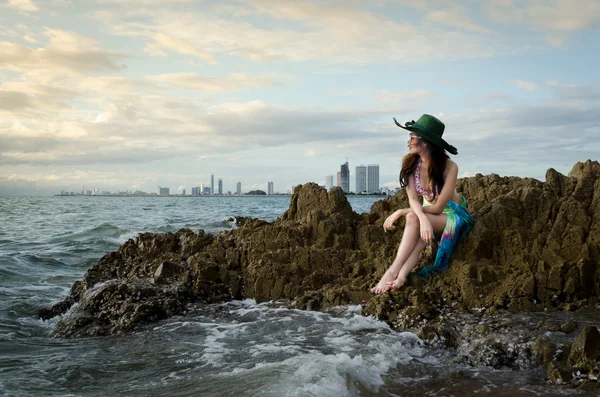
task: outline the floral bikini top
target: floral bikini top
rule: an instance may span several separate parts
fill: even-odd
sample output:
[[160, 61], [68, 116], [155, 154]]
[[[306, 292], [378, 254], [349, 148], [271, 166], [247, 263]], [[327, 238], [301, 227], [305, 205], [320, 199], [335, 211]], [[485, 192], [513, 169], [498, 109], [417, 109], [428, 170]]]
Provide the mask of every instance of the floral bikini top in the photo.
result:
[[[415, 170], [414, 175], [414, 182], [416, 191], [419, 195], [423, 195], [429, 198], [433, 198], [433, 194], [425, 189], [421, 184], [420, 179], [420, 171], [422, 162], [420, 158], [419, 161]], [[436, 194], [440, 194], [437, 188], [436, 189]]]

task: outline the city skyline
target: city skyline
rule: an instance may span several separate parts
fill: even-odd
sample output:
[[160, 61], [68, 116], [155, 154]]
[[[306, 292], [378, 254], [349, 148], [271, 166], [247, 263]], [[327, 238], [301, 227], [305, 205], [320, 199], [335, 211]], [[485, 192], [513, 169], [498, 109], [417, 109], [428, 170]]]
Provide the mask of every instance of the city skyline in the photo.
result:
[[[347, 158], [346, 162], [340, 167], [348, 169], [348, 178], [349, 192], [359, 193], [362, 192], [369, 193], [380, 192], [379, 181], [379, 164], [362, 165], [356, 166], [356, 171], [354, 175], [357, 182], [353, 190], [351, 181], [353, 174], [349, 172], [350, 168]], [[211, 188], [201, 183], [197, 186], [191, 186], [191, 190], [190, 195], [195, 195], [214, 194], [223, 195], [226, 191], [231, 192], [234, 190], [227, 190], [223, 188], [223, 179], [218, 176], [217, 181], [218, 190], [214, 193], [210, 192]], [[77, 194], [86, 195], [106, 195], [111, 194], [111, 190], [95, 188], [91, 190], [85, 188], [83, 184], [81, 192], [76, 192], [65, 189], [61, 189], [61, 195]], [[269, 194], [284, 194], [293, 192], [294, 185], [284, 193], [274, 190], [274, 182], [268, 180], [266, 190], [260, 189], [250, 189], [247, 191], [258, 190], [262, 190]], [[323, 187], [328, 191], [337, 186], [342, 187], [339, 185], [333, 185], [333, 175], [326, 175], [323, 183], [318, 182], [319, 185]], [[359, 169], [364, 169], [364, 181], [362, 186], [358, 184], [359, 174]], [[235, 194], [242, 194], [241, 181], [236, 182]], [[370, 184], [367, 190], [367, 180], [368, 182], [367, 173], [374, 175], [369, 179], [373, 179]], [[181, 186], [182, 195], [186, 195], [186, 188]], [[171, 188], [158, 186], [159, 196], [162, 188], [169, 189]], [[214, 180], [214, 173], [211, 173], [211, 184]], [[137, 190], [137, 193], [144, 194], [149, 194], [149, 193]], [[118, 193], [125, 193], [125, 191], [121, 191]], [[173, 191], [171, 194], [178, 194]], [[360, 189], [363, 185], [364, 189]]]
[[268, 190], [268, 180], [287, 191], [288, 187], [308, 182], [324, 183], [323, 177], [337, 171], [344, 158], [380, 166], [380, 187], [396, 187], [402, 158], [406, 153], [406, 132], [394, 125], [393, 116], [401, 123], [417, 119], [424, 113], [432, 114], [446, 123], [445, 139], [458, 149], [459, 177], [493, 173], [543, 179], [549, 167], [566, 175], [577, 161], [598, 160], [600, 149], [600, 75], [596, 72], [600, 42], [600, 0], [587, 0], [576, 4], [563, 0], [495, 0], [487, 2], [449, 0], [345, 2], [239, 0], [218, 2], [135, 0], [60, 1], [12, 0], [0, 3], [2, 14], [0, 70], [0, 195], [51, 195], [63, 190], [78, 191], [83, 184], [101, 189], [154, 191], [157, 186], [170, 186], [170, 192], [189, 191], [201, 181], [214, 192], [217, 180], [210, 184], [210, 170], [223, 179], [224, 191], [234, 191], [236, 181], [244, 181], [244, 190]]
[[[178, 194], [177, 191], [182, 192], [186, 189], [190, 191], [189, 195], [206, 194], [223, 194], [222, 192], [230, 191], [238, 193], [238, 183], [241, 190], [241, 181], [237, 181], [235, 184], [235, 189], [225, 189], [224, 186], [223, 178], [217, 176], [217, 192], [212, 193], [213, 186], [215, 178], [215, 173], [210, 173], [209, 176], [210, 186], [203, 182], [193, 185], [174, 184], [179, 186], [177, 189], [173, 189], [169, 186], [165, 188], [170, 188], [172, 194]], [[358, 192], [352, 182], [352, 178], [353, 174], [350, 171], [349, 159], [346, 160], [342, 167], [346, 167], [348, 174], [348, 182], [349, 192]], [[340, 186], [333, 184], [333, 179], [332, 175], [327, 175], [324, 180], [318, 180], [318, 178], [313, 181], [312, 180], [304, 183], [314, 182], [329, 190], [327, 183], [327, 178], [331, 178], [331, 187]], [[262, 184], [251, 184], [250, 187], [246, 192], [254, 190], [262, 190], [268, 193], [272, 187], [270, 189], [269, 185], [275, 183], [272, 181], [268, 181], [265, 183], [266, 187], [265, 189], [258, 188]], [[92, 189], [96, 191], [112, 192], [111, 188], [96, 188], [98, 187]], [[80, 194], [78, 190], [62, 188], [61, 191], [77, 193]], [[292, 192], [294, 185], [285, 192]], [[81, 194], [86, 190], [83, 184]], [[161, 186], [157, 186], [160, 192]], [[206, 191], [208, 193], [197, 193]], [[144, 192], [138, 189], [137, 192]], [[120, 192], [128, 191], [128, 189], [124, 190]], [[378, 165], [369, 165], [378, 167]]]

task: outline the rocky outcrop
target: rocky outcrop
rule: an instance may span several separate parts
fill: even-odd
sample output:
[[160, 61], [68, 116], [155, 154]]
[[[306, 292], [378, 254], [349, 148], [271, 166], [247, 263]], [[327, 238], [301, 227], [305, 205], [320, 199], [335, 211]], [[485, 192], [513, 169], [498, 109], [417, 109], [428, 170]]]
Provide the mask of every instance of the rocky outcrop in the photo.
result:
[[[100, 260], [72, 289], [68, 298], [51, 308], [39, 312], [44, 319], [67, 312], [56, 325], [55, 336], [77, 337], [126, 332], [141, 324], [184, 312], [186, 304], [218, 302], [249, 297], [261, 301], [282, 299], [299, 308], [314, 310], [348, 303], [363, 304], [363, 314], [373, 315], [397, 328], [414, 330], [424, 339], [458, 349], [473, 340], [470, 335], [486, 336], [507, 331], [493, 319], [504, 312], [543, 311], [573, 311], [583, 308], [599, 308], [600, 286], [600, 163], [589, 161], [576, 164], [567, 177], [550, 168], [544, 182], [526, 178], [479, 175], [459, 180], [456, 189], [469, 199], [469, 209], [477, 223], [454, 255], [449, 270], [427, 281], [412, 274], [403, 290], [375, 296], [368, 292], [389, 266], [401, 238], [404, 219], [399, 219], [396, 232], [383, 233], [383, 221], [396, 209], [409, 206], [405, 191], [375, 203], [368, 214], [355, 214], [340, 189], [329, 192], [311, 183], [296, 188], [287, 211], [275, 222], [244, 218], [237, 229], [221, 232], [215, 236], [187, 229], [165, 234], [140, 234]], [[463, 359], [468, 364], [517, 368], [526, 362], [547, 365], [550, 379], [556, 379], [578, 363], [577, 359], [555, 353], [562, 347], [546, 343], [532, 330], [531, 340], [523, 340], [518, 348], [499, 343], [478, 359], [476, 350]], [[452, 313], [470, 313], [468, 335]], [[422, 252], [420, 262], [430, 264], [435, 254], [435, 248]], [[474, 317], [486, 324], [488, 328], [470, 324]], [[573, 325], [558, 324], [568, 330], [573, 333]]]

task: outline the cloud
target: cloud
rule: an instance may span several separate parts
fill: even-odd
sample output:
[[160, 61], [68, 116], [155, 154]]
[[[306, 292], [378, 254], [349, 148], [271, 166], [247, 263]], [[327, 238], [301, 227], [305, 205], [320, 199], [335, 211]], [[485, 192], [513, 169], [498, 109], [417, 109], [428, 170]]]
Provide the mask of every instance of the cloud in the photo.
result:
[[211, 65], [215, 65], [217, 62], [211, 53], [201, 50], [185, 40], [172, 37], [163, 33], [155, 33], [152, 38], [153, 42], [149, 44], [145, 47], [144, 51], [154, 56], [166, 56], [165, 51], [170, 51], [186, 55], [191, 55], [203, 60]]
[[537, 90], [538, 86], [536, 83], [524, 81], [522, 80], [515, 80], [511, 82], [512, 85], [520, 89], [531, 92]]
[[84, 38], [72, 33], [48, 29], [45, 34], [51, 39], [48, 48], [32, 48], [9, 42], [0, 42], [0, 69], [21, 73], [41, 69], [75, 71], [85, 72], [92, 71], [118, 71], [122, 68], [117, 65], [116, 61], [123, 59], [123, 55], [107, 51], [100, 50], [93, 47], [94, 40]]
[[[41, 184], [78, 183], [72, 169], [107, 171], [101, 177], [88, 174], [82, 177], [122, 186], [195, 186], [208, 167], [230, 180], [242, 180], [250, 172], [262, 181], [280, 178], [289, 185], [333, 173], [346, 156], [356, 163], [381, 163], [382, 180], [395, 181], [399, 162], [405, 151], [405, 134], [392, 123], [391, 116], [443, 110], [449, 142], [458, 147], [461, 173], [521, 170], [538, 173], [538, 167], [596, 152], [600, 91], [594, 84], [533, 83], [535, 76], [524, 75], [508, 83], [525, 90], [537, 90], [535, 103], [517, 95], [498, 94], [452, 80], [454, 65], [438, 74], [438, 61], [492, 56], [536, 46], [548, 36], [561, 46], [571, 30], [551, 23], [548, 29], [526, 16], [534, 2], [515, 2], [516, 17], [510, 14], [510, 7], [491, 2], [490, 8], [499, 8], [507, 24], [525, 26], [532, 31], [519, 46], [512, 46], [515, 35], [502, 35], [498, 25], [486, 24], [475, 11], [445, 0], [417, 4], [408, 0], [385, 0], [372, 7], [360, 2], [305, 2], [242, 0], [231, 6], [181, 0], [176, 8], [160, 0], [133, 0], [129, 2], [103, 0], [87, 11], [101, 22], [102, 37], [59, 29], [36, 13], [36, 24], [0, 27], [0, 63], [0, 186], [33, 174]], [[404, 79], [421, 79], [437, 75], [442, 84], [462, 87], [451, 96], [441, 84], [435, 92], [420, 88], [406, 92], [382, 89], [375, 75], [393, 69]], [[411, 18], [397, 18], [385, 8], [398, 5], [410, 7]], [[402, 66], [413, 62], [429, 63], [408, 76]], [[576, 26], [591, 30], [595, 23], [585, 21]], [[149, 176], [160, 170], [166, 181]], [[559, 8], [560, 2], [538, 3]], [[125, 54], [112, 51], [117, 48], [129, 48]], [[472, 93], [480, 95], [470, 104]]]
[[77, 93], [70, 89], [27, 82], [8, 81], [0, 84], [0, 114], [4, 110], [9, 112], [13, 115], [22, 114], [31, 115], [31, 113], [37, 113], [48, 110], [62, 110], [70, 108], [65, 101], [76, 97]]
[[32, 0], [8, 0], [7, 7], [18, 9], [22, 11], [39, 11], [39, 8], [34, 4]]
[[33, 106], [26, 94], [16, 91], [0, 90], [0, 113], [4, 110], [11, 111], [11, 112], [26, 108], [29, 108]]
[[233, 73], [224, 77], [208, 76], [195, 73], [172, 73], [153, 76], [150, 78], [157, 81], [167, 82], [176, 86], [211, 93], [238, 91], [251, 87], [256, 88], [260, 88], [273, 86], [282, 84], [280, 82], [293, 80], [293, 76], [281, 73], [262, 76], [253, 75], [245, 73]]
[[587, 106], [591, 103], [594, 103], [600, 100], [600, 88], [596, 85], [588, 85], [566, 84], [555, 81], [550, 81], [546, 83], [553, 91], [557, 98], [569, 99], [571, 106], [581, 106], [579, 105]]
[[553, 46], [562, 46], [566, 39], [565, 33], [600, 28], [600, 3], [596, 1], [586, 2], [575, 8], [570, 0], [555, 0], [542, 2], [531, 0], [496, 0], [488, 2], [485, 8], [487, 14], [493, 22], [511, 25], [524, 25], [546, 33], [546, 39]]
[[[209, 62], [208, 54], [216, 60], [220, 56], [234, 56], [257, 62], [285, 61], [304, 62], [316, 60], [339, 63], [363, 64], [377, 62], [426, 62], [477, 57], [493, 56], [499, 46], [491, 46], [487, 35], [446, 29], [447, 25], [438, 27], [420, 26], [415, 20], [398, 22], [376, 13], [351, 4], [337, 5], [314, 2], [246, 1], [241, 6], [244, 12], [223, 15], [221, 8], [209, 9], [195, 9], [190, 7], [177, 11], [171, 8], [158, 6], [151, 14], [144, 10], [136, 10], [130, 5], [125, 13], [107, 13], [95, 16], [117, 35], [131, 36], [148, 42], [146, 50], [156, 55], [163, 55], [168, 51], [195, 56]], [[135, 15], [139, 18], [134, 22], [130, 19]]]
[[468, 8], [464, 7], [456, 7], [431, 11], [427, 13], [426, 18], [433, 23], [446, 25], [457, 29], [470, 31], [487, 34], [493, 33], [491, 30], [473, 22], [468, 16], [469, 12]]
[[432, 96], [432, 92], [424, 89], [417, 89], [406, 92], [391, 92], [387, 90], [383, 89], [376, 92], [376, 97], [378, 101], [386, 103], [409, 103], [420, 102]]
[[[222, 103], [212, 106], [189, 103], [185, 106], [168, 108], [166, 104], [171, 98], [159, 98], [149, 95], [137, 98], [136, 102], [110, 104], [88, 120], [51, 122], [42, 119], [15, 123], [0, 129], [2, 164], [63, 165], [122, 164], [145, 163], [167, 158], [197, 158], [199, 147], [205, 152], [225, 150], [230, 153], [252, 149], [314, 143], [330, 145], [347, 140], [375, 139], [385, 133], [372, 129], [367, 120], [379, 117], [381, 110], [360, 110], [328, 111], [306, 108], [275, 106], [259, 101]], [[316, 154], [316, 149], [307, 149], [303, 151], [309, 155]]]

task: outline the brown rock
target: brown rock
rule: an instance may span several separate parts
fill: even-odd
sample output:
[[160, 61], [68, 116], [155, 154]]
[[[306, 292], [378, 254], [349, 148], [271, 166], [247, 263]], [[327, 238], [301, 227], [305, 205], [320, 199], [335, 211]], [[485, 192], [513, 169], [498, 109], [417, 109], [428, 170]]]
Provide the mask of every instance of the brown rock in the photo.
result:
[[584, 368], [597, 361], [600, 360], [600, 333], [596, 327], [587, 325], [575, 340], [571, 348], [571, 351], [568, 359], [568, 363], [575, 368]]
[[552, 383], [557, 385], [566, 384], [572, 380], [572, 374], [571, 369], [559, 362], [553, 361], [548, 365], [547, 370], [547, 379]]
[[[271, 222], [245, 218], [238, 228], [213, 235], [188, 229], [162, 234], [142, 233], [102, 259], [74, 286], [66, 300], [41, 314], [46, 318], [66, 311], [99, 283], [116, 280], [129, 284], [154, 280], [158, 286], [189, 287], [191, 297], [185, 299], [210, 302], [254, 297], [257, 301], [287, 299], [300, 307], [313, 309], [365, 301], [363, 313], [374, 315], [396, 327], [431, 321], [443, 310], [478, 312], [484, 310], [571, 310], [598, 305], [600, 294], [600, 175], [597, 162], [576, 163], [568, 177], [549, 169], [545, 182], [524, 178], [480, 174], [458, 180], [457, 190], [468, 198], [470, 211], [476, 221], [475, 227], [454, 254], [449, 269], [428, 280], [412, 275], [401, 291], [374, 297], [369, 292], [391, 263], [401, 239], [404, 219], [398, 220], [396, 232], [384, 233], [382, 226], [387, 216], [398, 208], [409, 207], [405, 191], [374, 203], [369, 214], [355, 214], [340, 188], [329, 192], [312, 183], [297, 187], [290, 201], [290, 207], [278, 220]], [[432, 264], [436, 250], [426, 250], [421, 255], [418, 266]], [[139, 317], [142, 322], [151, 317]]]

